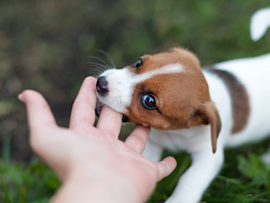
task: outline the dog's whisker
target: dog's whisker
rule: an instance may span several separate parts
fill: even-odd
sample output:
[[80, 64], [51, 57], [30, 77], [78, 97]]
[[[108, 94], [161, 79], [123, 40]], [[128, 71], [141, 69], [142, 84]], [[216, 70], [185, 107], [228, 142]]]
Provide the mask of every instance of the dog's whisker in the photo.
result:
[[108, 67], [111, 65], [109, 64], [107, 64], [109, 63], [105, 60], [99, 57], [91, 56], [88, 57], [93, 58], [99, 61], [103, 64]]
[[91, 75], [96, 75], [98, 76], [100, 75], [105, 71], [109, 69], [104, 65], [98, 64], [91, 64], [91, 68], [88, 73]]
[[105, 62], [107, 63], [105, 64], [109, 64], [107, 65], [112, 66], [110, 59], [106, 56], [108, 55], [105, 55], [105, 54], [100, 51], [102, 50], [97, 50], [105, 56], [101, 56], [100, 58]]
[[96, 62], [91, 62], [88, 64], [98, 65], [104, 67], [108, 67], [108, 65], [101, 64]]
[[103, 68], [98, 66], [92, 66], [92, 69], [90, 69], [90, 72], [97, 73], [103, 73], [106, 69]]
[[93, 68], [96, 68], [94, 69], [90, 69], [95, 72], [104, 71], [104, 67], [99, 66], [95, 65], [90, 66]]
[[110, 67], [115, 69], [116, 67], [116, 66], [111, 56], [106, 52], [102, 50], [98, 50], [99, 52], [103, 54], [106, 58], [105, 58], [107, 62], [111, 65]]
[[97, 60], [99, 62], [90, 62], [91, 70], [90, 69], [89, 74], [97, 78], [104, 72], [107, 70], [112, 69], [116, 69], [116, 66], [111, 56], [106, 52], [102, 50], [97, 50], [105, 57], [101, 57], [89, 56], [89, 57]]
[[93, 77], [98, 78], [100, 75], [101, 74], [89, 74]]
[[87, 72], [89, 73], [88, 74], [92, 76], [97, 78], [98, 77], [104, 72], [100, 70], [91, 70]]
[[109, 67], [104, 65], [93, 62], [90, 63], [91, 67], [102, 69], [104, 71], [108, 69], [109, 69]]
[[97, 73], [101, 73], [104, 72], [104, 69], [101, 68], [97, 66], [96, 67], [94, 66], [92, 67], [97, 69], [90, 69], [89, 72]]

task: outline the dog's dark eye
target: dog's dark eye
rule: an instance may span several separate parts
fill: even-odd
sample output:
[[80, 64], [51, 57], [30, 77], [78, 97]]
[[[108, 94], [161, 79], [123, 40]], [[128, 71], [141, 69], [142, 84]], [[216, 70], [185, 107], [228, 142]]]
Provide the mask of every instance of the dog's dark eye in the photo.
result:
[[142, 59], [140, 59], [140, 60], [136, 62], [133, 66], [133, 67], [137, 67], [136, 68], [141, 66], [143, 62], [142, 63]]
[[156, 109], [156, 107], [155, 98], [151, 95], [142, 95], [141, 100], [141, 102], [144, 108], [151, 110]]

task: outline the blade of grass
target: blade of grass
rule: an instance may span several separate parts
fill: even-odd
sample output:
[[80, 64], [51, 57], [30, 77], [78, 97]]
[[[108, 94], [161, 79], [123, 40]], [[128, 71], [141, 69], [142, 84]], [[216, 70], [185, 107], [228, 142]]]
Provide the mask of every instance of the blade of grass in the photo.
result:
[[7, 203], [12, 203], [8, 194], [6, 186], [3, 180], [1, 178], [1, 183], [4, 191], [5, 197]]
[[19, 191], [21, 202], [22, 203], [27, 203], [25, 197], [24, 193], [23, 193], [21, 185], [19, 185]]
[[268, 203], [270, 203], [270, 179], [269, 179], [267, 191]]
[[226, 183], [231, 183], [241, 188], [242, 189], [243, 189], [243, 185], [239, 182], [239, 180], [231, 178], [224, 177], [224, 176], [219, 175], [215, 178], [228, 182]]

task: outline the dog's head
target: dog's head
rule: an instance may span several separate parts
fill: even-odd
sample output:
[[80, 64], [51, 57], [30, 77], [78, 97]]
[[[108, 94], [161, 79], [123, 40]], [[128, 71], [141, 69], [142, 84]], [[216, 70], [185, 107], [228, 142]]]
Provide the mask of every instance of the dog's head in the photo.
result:
[[187, 128], [198, 125], [207, 124], [211, 124], [211, 132], [213, 151], [216, 151], [216, 140], [221, 126], [221, 122], [216, 108], [210, 97], [208, 85], [204, 76], [200, 68], [199, 62], [195, 55], [185, 49], [175, 48], [166, 52], [153, 55], [144, 55], [134, 64], [119, 70], [115, 69], [108, 70], [101, 74], [97, 82], [97, 95], [100, 102], [125, 115], [128, 121], [162, 130], [179, 129]]

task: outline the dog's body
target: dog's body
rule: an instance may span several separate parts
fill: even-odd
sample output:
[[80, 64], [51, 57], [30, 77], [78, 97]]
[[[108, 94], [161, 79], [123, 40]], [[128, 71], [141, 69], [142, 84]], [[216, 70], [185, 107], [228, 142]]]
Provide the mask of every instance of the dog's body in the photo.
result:
[[152, 127], [144, 153], [146, 157], [154, 161], [159, 161], [163, 149], [169, 149], [175, 151], [186, 151], [192, 155], [192, 165], [181, 177], [176, 188], [166, 203], [198, 203], [204, 191], [222, 167], [224, 147], [233, 147], [251, 142], [255, 142], [264, 138], [270, 134], [270, 114], [266, 111], [270, 103], [270, 53], [259, 57], [234, 60], [217, 64], [210, 68], [200, 71], [199, 62], [193, 54], [183, 49], [173, 49], [166, 53], [157, 54], [152, 56], [148, 55], [143, 56], [138, 62], [121, 70], [108, 70], [102, 74], [97, 83], [97, 95], [101, 102], [126, 115], [132, 122]]
[[[242, 131], [233, 134], [231, 131], [234, 125], [233, 106], [232, 107], [231, 95], [224, 80], [219, 77], [212, 69], [203, 71], [205, 77], [209, 86], [210, 94], [212, 100], [215, 104], [218, 110], [222, 125], [217, 142], [217, 150], [215, 154], [211, 151], [210, 126], [201, 125], [192, 127], [188, 129], [176, 130], [156, 130], [152, 128], [144, 155], [154, 161], [159, 161], [163, 149], [169, 149], [175, 151], [186, 151], [192, 155], [192, 165], [184, 174], [181, 178], [173, 194], [167, 202], [176, 202], [195, 203], [199, 201], [203, 192], [218, 172], [223, 162], [223, 149], [226, 147], [233, 147], [244, 144], [261, 140], [270, 134], [270, 114], [266, 110], [270, 102], [270, 54], [259, 57], [235, 60], [222, 63], [215, 65], [215, 70], [223, 70], [227, 71], [235, 76], [245, 88], [247, 92], [250, 106], [250, 113], [246, 112], [248, 117], [248, 121]], [[254, 69], [256, 69], [256, 75], [254, 75]]]

